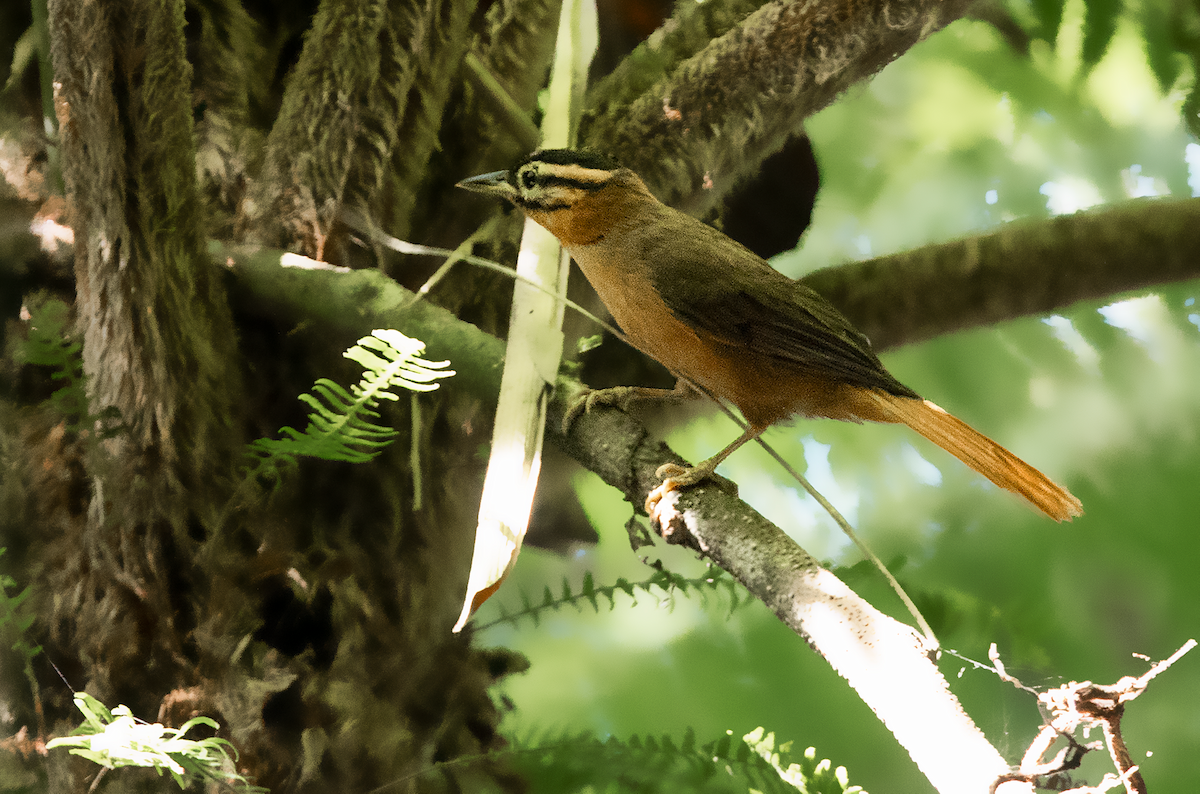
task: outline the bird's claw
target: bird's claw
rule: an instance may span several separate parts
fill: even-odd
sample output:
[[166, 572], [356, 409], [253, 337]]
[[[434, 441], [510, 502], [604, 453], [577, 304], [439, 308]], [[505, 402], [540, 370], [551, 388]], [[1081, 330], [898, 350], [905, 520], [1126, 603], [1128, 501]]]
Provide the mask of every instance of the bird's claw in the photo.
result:
[[710, 480], [721, 489], [735, 496], [738, 492], [737, 484], [719, 475], [705, 466], [687, 467], [672, 463], [667, 463], [656, 469], [656, 476], [663, 478], [661, 484], [648, 494], [644, 506], [652, 525], [657, 525], [665, 531], [677, 514], [674, 510], [674, 499], [665, 500], [668, 494]]
[[660, 466], [656, 471], [655, 476], [664, 479], [664, 486], [668, 480], [672, 483], [672, 488], [680, 488], [694, 485], [713, 476], [713, 472], [701, 467], [687, 467], [674, 463], [667, 463]]
[[678, 495], [677, 485], [668, 477], [658, 486], [647, 495], [644, 506], [652, 527], [657, 526], [664, 537], [667, 537], [671, 522], [678, 516], [678, 512], [674, 509], [675, 499], [667, 497], [672, 494]]
[[594, 406], [598, 404], [612, 406], [625, 411], [632, 391], [631, 387], [622, 386], [594, 390], [588, 389], [577, 395], [564, 413], [562, 423], [562, 430], [564, 435], [568, 434], [571, 427], [580, 416], [591, 411]]

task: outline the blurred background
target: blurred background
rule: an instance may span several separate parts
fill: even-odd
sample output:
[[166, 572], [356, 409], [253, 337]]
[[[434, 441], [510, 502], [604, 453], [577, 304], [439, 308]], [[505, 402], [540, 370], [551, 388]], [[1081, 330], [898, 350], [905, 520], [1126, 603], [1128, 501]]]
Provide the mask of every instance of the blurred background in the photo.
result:
[[[994, 641], [1011, 672], [1038, 689], [1084, 679], [1106, 684], [1149, 668], [1135, 653], [1162, 660], [1200, 631], [1200, 486], [1200, 311], [1195, 282], [1073, 306], [1061, 315], [1024, 319], [886, 352], [881, 358], [897, 377], [1068, 486], [1084, 502], [1085, 517], [1056, 526], [905, 428], [802, 421], [770, 431], [766, 438], [844, 513], [915, 598], [946, 648], [983, 663]], [[1121, 18], [1100, 62], [1086, 69], [1084, 3], [1067, 3], [1053, 39], [1023, 38], [981, 20], [958, 20], [811, 119], [807, 127], [822, 179], [813, 219], [798, 248], [772, 259], [788, 275], [979, 233], [1018, 218], [1046, 218], [1135, 197], [1200, 196], [1200, 148], [1181, 122], [1190, 76], [1151, 61], [1146, 19]], [[872, 791], [929, 792], [929, 784], [850, 688], [757, 601], [731, 611], [728, 600], [642, 597], [596, 613], [589, 608], [485, 628], [480, 643], [514, 648], [530, 656], [532, 673], [509, 679], [503, 688], [514, 709], [504, 723], [516, 738], [587, 729], [604, 736], [681, 734], [690, 725], [701, 742], [761, 727], [848, 768], [850, 781]], [[507, 583], [475, 619], [481, 626], [521, 607], [522, 590], [535, 600], [591, 572], [598, 583], [649, 578], [656, 560], [683, 576], [704, 576], [705, 563], [664, 544], [631, 552], [624, 527], [631, 508], [591, 474], [579, 473], [574, 484], [600, 540], [560, 555], [529, 548]], [[1127, 711], [1124, 734], [1152, 792], [1194, 790], [1200, 732], [1200, 655], [1192, 653], [1163, 675]], [[746, 447], [720, 470], [740, 485], [741, 495], [882, 610], [904, 619], [897, 600], [817, 506], [756, 448]], [[1018, 760], [1042, 722], [1033, 697], [950, 654], [939, 664], [969, 713], [1010, 761]], [[700, 411], [686, 423], [666, 414], [648, 425], [692, 461], [707, 457], [737, 435], [735, 427], [716, 413]], [[1088, 756], [1078, 776], [1095, 784], [1110, 767], [1103, 753]]]

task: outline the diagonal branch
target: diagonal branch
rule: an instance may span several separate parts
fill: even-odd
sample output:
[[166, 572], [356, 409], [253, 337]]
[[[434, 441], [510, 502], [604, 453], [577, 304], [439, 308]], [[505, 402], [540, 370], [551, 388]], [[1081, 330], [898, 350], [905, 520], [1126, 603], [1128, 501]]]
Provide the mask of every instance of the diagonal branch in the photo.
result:
[[[694, 55], [676, 66], [669, 53], [662, 56], [669, 73], [631, 100], [610, 98], [614, 90], [604, 85], [591, 95], [592, 108], [581, 129], [580, 140], [610, 152], [644, 178], [648, 186], [665, 202], [696, 215], [703, 215], [740, 179], [756, 171], [759, 163], [801, 130], [804, 119], [823, 108], [854, 84], [870, 77], [922, 39], [964, 14], [970, 0], [867, 0], [863, 2], [776, 0], [764, 4], [736, 26], [725, 31], [726, 19], [713, 26], [720, 35]], [[644, 61], [657, 53], [647, 52], [670, 43], [665, 36], [647, 43], [631, 57]]]
[[[1039, 223], [1010, 226], [992, 234], [916, 251], [910, 254], [830, 269], [812, 277], [815, 283], [855, 282], [846, 272], [867, 272], [866, 287], [850, 292], [854, 300], [840, 305], [855, 322], [870, 329], [885, 346], [1034, 311], [1052, 311], [1079, 300], [1200, 275], [1188, 254], [1196, 249], [1195, 216], [1200, 213], [1200, 200], [1137, 202]], [[231, 293], [239, 303], [283, 319], [308, 320], [337, 333], [357, 336], [374, 327], [391, 327], [427, 341], [432, 358], [449, 358], [460, 373], [449, 388], [463, 388], [482, 399], [493, 400], [501, 377], [503, 348], [500, 341], [426, 301], [412, 305], [412, 294], [378, 272], [281, 267], [281, 251], [224, 249], [214, 245], [213, 257], [232, 271]], [[871, 629], [920, 669], [918, 646], [905, 629], [878, 620], [867, 605], [860, 605], [800, 549], [747, 506], [710, 486], [684, 493], [677, 506], [681, 516], [671, 539], [701, 549], [734, 575], [790, 625], [816, 641], [810, 614], [804, 614], [796, 595], [823, 598], [845, 619], [817, 625], [834, 635], [852, 618], [869, 617]], [[653, 472], [663, 462], [680, 462], [664, 445], [647, 442], [649, 432], [632, 418], [611, 409], [598, 409], [579, 421], [561, 444], [638, 506], [657, 482]], [[944, 305], [974, 300], [988, 311], [933, 311], [916, 324], [931, 282]], [[1073, 277], [1058, 277], [1054, 267], [1028, 268], [1025, 258], [1065, 263]], [[953, 266], [955, 250], [975, 252], [971, 267]], [[830, 663], [851, 678], [849, 662], [835, 652]], [[1081, 253], [1092, 235], [1103, 235], [1102, 249]], [[921, 671], [929, 691], [937, 691], [937, 679]], [[548, 428], [554, 434], [559, 422], [552, 412]], [[984, 291], [975, 286], [981, 277], [990, 286]], [[906, 712], [894, 704], [882, 713]], [[822, 638], [821, 647], [829, 655], [830, 644]]]
[[[939, 791], [984, 793], [993, 780], [1008, 770], [1005, 762], [961, 708], [915, 631], [874, 609], [803, 550], [795, 541], [743, 502], [712, 483], [666, 496], [673, 518], [665, 520], [662, 535], [669, 543], [684, 545], [708, 557], [730, 573], [828, 661], [875, 712]], [[558, 435], [559, 421], [574, 389], [561, 381], [546, 427], [567, 451], [638, 506], [659, 481], [655, 471], [661, 463], [683, 463], [663, 442], [651, 440], [643, 427], [627, 415], [615, 410], [597, 410], [578, 417], [567, 436]]]

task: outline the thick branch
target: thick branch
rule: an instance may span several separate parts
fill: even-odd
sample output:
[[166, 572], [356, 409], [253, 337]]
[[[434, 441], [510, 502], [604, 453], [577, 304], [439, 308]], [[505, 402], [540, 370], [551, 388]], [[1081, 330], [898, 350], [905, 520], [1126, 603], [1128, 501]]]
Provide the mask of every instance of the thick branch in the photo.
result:
[[880, 350], [967, 328], [985, 326], [1026, 315], [1050, 313], [1082, 300], [1103, 298], [1131, 290], [1200, 277], [1200, 199], [1173, 200], [1143, 199], [1101, 209], [1047, 220], [1025, 220], [1007, 224], [990, 233], [869, 260], [820, 270], [801, 279], [837, 306]]
[[[469, 24], [473, 4], [468, 0], [423, 0], [411, 3], [325, 1], [321, 3], [289, 81], [280, 112], [268, 137], [264, 172], [255, 188], [253, 207], [254, 238], [274, 245], [291, 246], [302, 240], [307, 251], [324, 253], [336, 211], [343, 205], [366, 213], [391, 232], [406, 237], [416, 205], [418, 183], [438, 145], [437, 134], [458, 67], [469, 44]], [[333, 258], [336, 250], [321, 258]]]
[[581, 130], [581, 141], [612, 152], [643, 177], [660, 199], [699, 216], [712, 207], [725, 192], [801, 129], [803, 119], [823, 108], [853, 84], [870, 77], [923, 38], [964, 14], [969, 0], [869, 0], [865, 2], [778, 0], [768, 3], [628, 103], [607, 101], [607, 96], [593, 95], [594, 104]]
[[378, 271], [319, 266], [313, 269], [280, 266], [285, 253], [277, 250], [226, 247], [214, 242], [210, 249], [215, 259], [233, 269], [239, 301], [283, 322], [313, 322], [335, 334], [344, 335], [347, 344], [377, 328], [392, 328], [426, 342], [428, 360], [449, 359], [457, 373], [444, 388], [463, 389], [483, 400], [495, 401], [503, 369], [504, 343], [428, 301], [414, 301], [414, 295]]
[[[733, 575], [841, 674], [892, 732], [939, 791], [983, 793], [1008, 766], [964, 712], [936, 667], [928, 658], [915, 631], [876, 610], [815, 561], [798, 544], [745, 503], [713, 484], [667, 495], [674, 517], [663, 531], [664, 539], [704, 554]], [[661, 442], [651, 440], [643, 427], [629, 416], [615, 410], [596, 410], [578, 418], [567, 436], [559, 435], [560, 419], [573, 391], [565, 382], [551, 408], [547, 429], [569, 453], [640, 507], [647, 492], [658, 485], [657, 466], [667, 462], [684, 462]]]
[[726, 0], [718, 3], [690, 3], [677, 5], [669, 21], [656, 30], [606, 76], [587, 90], [585, 117], [596, 120], [618, 113], [617, 108], [625, 108], [658, 83], [666, 80], [678, 66], [704, 49], [714, 40], [728, 33], [765, 4], [763, 0]]

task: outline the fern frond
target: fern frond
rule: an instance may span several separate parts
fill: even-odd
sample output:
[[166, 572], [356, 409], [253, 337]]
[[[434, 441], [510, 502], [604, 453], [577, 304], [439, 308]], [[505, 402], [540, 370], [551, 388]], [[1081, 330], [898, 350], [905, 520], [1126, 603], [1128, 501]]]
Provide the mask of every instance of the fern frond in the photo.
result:
[[420, 359], [426, 344], [392, 329], [378, 329], [342, 354], [365, 368], [362, 380], [348, 390], [326, 378], [316, 380], [311, 393], [298, 396], [311, 410], [304, 432], [286, 426], [281, 429], [282, 439], [259, 439], [248, 445], [248, 452], [258, 458], [250, 474], [261, 472], [279, 479], [280, 466], [294, 466], [297, 458], [303, 456], [355, 463], [367, 462], [379, 454], [398, 435], [396, 430], [373, 422], [381, 416], [376, 409], [380, 400], [399, 400], [398, 395], [389, 390], [396, 387], [419, 392], [431, 391], [438, 388], [437, 380], [454, 375], [447, 361], [433, 362]]
[[[372, 332], [373, 336], [361, 338], [358, 344], [346, 352], [343, 356], [361, 364], [367, 372], [364, 381], [402, 387], [412, 391], [424, 392], [438, 389], [436, 380], [454, 375], [454, 371], [446, 369], [449, 361], [431, 362], [421, 359], [420, 355], [425, 349], [424, 343], [391, 329], [379, 329]], [[380, 395], [393, 400], [398, 399], [395, 395], [385, 392]], [[384, 357], [375, 356], [370, 350], [378, 351]]]
[[88, 428], [101, 438], [111, 437], [120, 431], [119, 414], [112, 406], [94, 415], [90, 414], [86, 390], [86, 380], [81, 352], [83, 344], [70, 338], [70, 306], [59, 299], [42, 294], [35, 294], [25, 302], [29, 317], [28, 336], [16, 349], [16, 359], [27, 364], [51, 368], [50, 379], [61, 383], [46, 402], [66, 420], [67, 429], [73, 433]]
[[[37, 716], [39, 735], [45, 735], [45, 727], [40, 695], [40, 689], [32, 663], [34, 658], [42, 652], [42, 647], [31, 642], [28, 635], [36, 616], [23, 604], [31, 592], [29, 586], [14, 595], [9, 596], [9, 590], [17, 586], [16, 580], [6, 574], [0, 573], [0, 637], [6, 645], [11, 641], [10, 648], [22, 657], [23, 672], [29, 685], [35, 712]], [[6, 552], [6, 548], [0, 546], [0, 557]]]
[[268, 790], [249, 783], [245, 777], [233, 771], [237, 753], [230, 741], [217, 737], [195, 740], [184, 738], [185, 734], [198, 724], [217, 731], [220, 725], [210, 718], [201, 716], [190, 719], [177, 729], [138, 720], [127, 706], [120, 705], [110, 710], [101, 702], [85, 692], [77, 692], [74, 699], [76, 707], [84, 714], [84, 722], [68, 736], [55, 738], [45, 744], [47, 750], [67, 746], [70, 754], [79, 756], [110, 770], [125, 767], [154, 768], [160, 776], [167, 770], [182, 791], [196, 781], [227, 787], [248, 794], [268, 794]]
[[520, 771], [531, 792], [594, 791], [634, 791], [644, 794], [684, 791], [705, 794], [794, 794], [798, 791], [813, 794], [865, 794], [860, 787], [848, 785], [844, 767], [831, 772], [829, 760], [816, 761], [815, 749], [810, 748], [799, 763], [789, 763], [789, 744], [774, 748], [774, 737], [760, 729], [742, 739], [735, 739], [730, 731], [718, 740], [698, 746], [694, 731], [688, 729], [679, 745], [669, 736], [634, 736], [626, 740], [612, 738], [601, 740], [587, 733], [536, 740], [513, 740], [505, 750], [438, 763], [417, 774], [424, 777], [436, 774], [453, 782], [457, 771], [483, 764], [497, 764]]
[[834, 768], [828, 759], [817, 760], [815, 748], [810, 746], [797, 762], [790, 759], [792, 742], [781, 743], [776, 749], [774, 733], [768, 733], [761, 726], [742, 737], [742, 744], [771, 766], [782, 780], [791, 784], [801, 791], [813, 794], [867, 794], [860, 786], [849, 786], [846, 767]]
[[[9, 589], [17, 586], [16, 581], [10, 576], [0, 573], [0, 635], [6, 640], [12, 640], [11, 649], [19, 653], [26, 664], [41, 652], [41, 646], [36, 646], [29, 642], [25, 635], [35, 620], [34, 614], [23, 608], [22, 604], [30, 594], [30, 589], [26, 587], [13, 595], [9, 595]], [[6, 548], [0, 546], [0, 557], [6, 552]]]
[[522, 609], [510, 613], [503, 604], [499, 605], [500, 617], [474, 627], [477, 632], [505, 622], [514, 625], [522, 619], [531, 619], [535, 626], [539, 625], [542, 614], [547, 611], [558, 611], [564, 606], [571, 606], [580, 612], [585, 602], [598, 614], [601, 608], [600, 600], [605, 598], [609, 611], [616, 608], [616, 594], [621, 591], [631, 598], [636, 606], [639, 592], [666, 599], [668, 607], [673, 607], [676, 595], [681, 594], [687, 597], [697, 596], [705, 606], [712, 595], [722, 595], [728, 599], [730, 614], [741, 605], [749, 601], [740, 585], [719, 568], [712, 568], [710, 575], [690, 579], [661, 569], [645, 580], [633, 582], [621, 577], [610, 585], [597, 586], [591, 573], [586, 571], [578, 592], [573, 590], [569, 581], [564, 576], [560, 594], [557, 598], [547, 585], [539, 602], [535, 604], [523, 589], [520, 593]]

